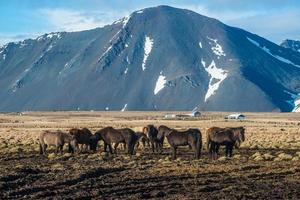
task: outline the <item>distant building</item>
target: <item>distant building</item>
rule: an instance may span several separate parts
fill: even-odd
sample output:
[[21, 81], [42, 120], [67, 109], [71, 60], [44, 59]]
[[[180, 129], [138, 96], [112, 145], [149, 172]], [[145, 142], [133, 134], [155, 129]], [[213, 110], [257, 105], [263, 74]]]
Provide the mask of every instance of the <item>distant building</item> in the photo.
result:
[[193, 112], [185, 114], [166, 114], [164, 118], [169, 119], [184, 119], [189, 118], [200, 117], [201, 115], [202, 114], [198, 111], [193, 111]]
[[247, 117], [245, 115], [238, 113], [234, 113], [236, 114], [232, 114], [225, 117], [225, 119], [234, 119], [243, 120]]
[[192, 117], [200, 117], [201, 115], [202, 114], [198, 111], [194, 111], [190, 114], [188, 114]]
[[164, 118], [169, 119], [176, 118], [176, 115], [174, 114], [166, 114], [164, 117]]

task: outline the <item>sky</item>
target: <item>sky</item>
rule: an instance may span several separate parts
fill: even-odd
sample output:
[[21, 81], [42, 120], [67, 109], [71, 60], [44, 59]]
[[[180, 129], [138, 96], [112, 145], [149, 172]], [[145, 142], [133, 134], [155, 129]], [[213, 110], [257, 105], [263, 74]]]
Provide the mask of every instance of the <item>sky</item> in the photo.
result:
[[201, 14], [218, 19], [223, 22], [229, 25], [239, 27], [251, 32], [257, 34], [278, 44], [285, 39], [300, 39], [300, 0], [151, 0], [153, 1], [145, 0], [0, 0], [0, 45], [13, 41], [18, 41], [29, 38], [34, 38], [45, 33], [63, 31], [75, 31], [86, 30], [106, 25], [129, 14], [134, 11], [139, 9], [161, 5], [167, 5], [179, 8], [189, 9]]

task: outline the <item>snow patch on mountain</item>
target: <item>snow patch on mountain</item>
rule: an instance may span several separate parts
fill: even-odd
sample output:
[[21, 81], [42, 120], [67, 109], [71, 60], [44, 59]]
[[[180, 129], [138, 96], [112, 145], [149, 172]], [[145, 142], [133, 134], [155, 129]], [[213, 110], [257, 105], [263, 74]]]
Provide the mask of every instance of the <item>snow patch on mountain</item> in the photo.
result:
[[202, 48], [202, 44], [203, 43], [199, 42], [199, 46], [202, 50], [203, 46]]
[[16, 92], [17, 90], [17, 89], [21, 88], [23, 84], [23, 80], [29, 72], [30, 72], [31, 68], [28, 68], [24, 70], [24, 73], [23, 71], [17, 80], [15, 80], [15, 81], [12, 85], [11, 90], [12, 88], [12, 92]]
[[117, 37], [122, 30], [121, 28], [117, 33], [113, 35], [113, 36], [109, 41], [110, 46], [103, 52], [105, 53], [102, 53], [102, 54], [98, 60], [99, 63], [105, 55], [111, 50], [114, 44], [113, 45], [113, 40]]
[[5, 51], [7, 46], [7, 44], [3, 46], [0, 48], [0, 54], [2, 54], [2, 59], [5, 60], [6, 59], [6, 55]]
[[201, 58], [201, 62], [204, 68], [205, 68], [206, 64], [206, 62], [202, 59]]
[[61, 74], [71, 68], [76, 61], [78, 57], [80, 54], [75, 55], [72, 59], [71, 59], [67, 62], [65, 64], [63, 68], [59, 73], [60, 74]]
[[144, 56], [142, 66], [142, 70], [144, 71], [146, 69], [145, 64], [146, 66], [146, 62], [148, 58], [148, 57], [151, 52], [153, 45], [154, 41], [153, 43], [153, 38], [152, 40], [149, 36], [145, 36], [144, 51]]
[[19, 48], [25, 48], [23, 47], [27, 46], [27, 44], [25, 40], [23, 41], [21, 41], [17, 43], [19, 46]]
[[127, 74], [128, 72], [128, 67], [127, 67], [124, 72], [124, 74]]
[[[11, 88], [13, 92], [16, 92], [16, 90], [22, 87], [25, 77], [30, 73], [35, 66], [35, 63], [38, 63], [47, 53], [48, 52], [53, 48], [53, 44], [55, 44], [55, 41], [54, 43], [49, 45], [47, 49], [35, 60], [34, 64], [33, 64], [28, 68], [25, 69], [24, 72], [22, 72], [17, 80], [12, 84]], [[61, 72], [58, 73], [61, 74]], [[56, 34], [55, 36], [57, 36]]]
[[209, 39], [209, 44], [212, 46], [211, 49], [212, 50], [214, 54], [218, 56], [217, 58], [219, 59], [221, 55], [222, 56], [226, 56], [226, 55], [221, 45], [219, 44], [217, 39], [214, 39], [207, 36], [208, 41]]
[[294, 106], [295, 104], [294, 110], [293, 108], [292, 112], [300, 112], [300, 97], [298, 97], [298, 99], [294, 101]]
[[300, 68], [300, 65], [298, 65], [287, 59], [280, 56], [276, 55], [272, 53], [271, 52], [267, 47], [261, 45], [256, 41], [248, 37], [247, 36], [248, 41], [249, 41], [253, 44], [258, 47], [271, 56], [284, 63], [292, 65], [298, 68]]
[[155, 88], [154, 91], [154, 95], [155, 95], [164, 88], [167, 81], [166, 80], [166, 76], [162, 75], [162, 71], [161, 71], [159, 76], [156, 82]]
[[122, 107], [121, 112], [124, 112], [126, 110], [127, 106], [127, 104], [125, 104], [123, 108]]
[[226, 78], [228, 74], [228, 71], [221, 68], [217, 68], [214, 59], [208, 67], [205, 66], [205, 62], [202, 58], [201, 62], [203, 66], [210, 76], [211, 77], [209, 82], [209, 86], [207, 92], [205, 96], [205, 103], [212, 95], [216, 94], [215, 93], [218, 89], [220, 85]]
[[300, 52], [300, 40], [295, 40], [287, 39], [285, 40], [279, 45], [285, 48], [288, 48], [293, 50], [297, 52]]
[[51, 33], [47, 34], [37, 37], [37, 41], [41, 41], [42, 40], [55, 38], [60, 39], [61, 37], [61, 33], [57, 32], [55, 33]]
[[47, 49], [46, 51], [50, 51], [53, 47], [53, 44], [50, 44]]
[[298, 94], [292, 93], [286, 90], [283, 91], [287, 94], [290, 95], [291, 100], [287, 100], [286, 102], [293, 106], [293, 108], [292, 112], [300, 112], [300, 93]]
[[130, 16], [126, 16], [122, 21], [123, 25], [123, 28], [125, 28], [129, 21], [131, 17], [131, 15], [128, 15]]

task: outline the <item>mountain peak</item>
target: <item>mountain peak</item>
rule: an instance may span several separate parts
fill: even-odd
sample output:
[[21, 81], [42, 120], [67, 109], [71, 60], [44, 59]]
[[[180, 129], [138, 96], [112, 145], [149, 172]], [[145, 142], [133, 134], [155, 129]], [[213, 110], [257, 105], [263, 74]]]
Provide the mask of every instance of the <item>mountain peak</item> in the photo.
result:
[[295, 40], [287, 39], [285, 40], [279, 45], [285, 48], [288, 48], [294, 50], [292, 51], [296, 51], [300, 53], [300, 40]]
[[300, 58], [298, 53], [283, 48], [263, 38], [240, 29], [228, 26], [214, 19], [206, 17], [192, 11], [162, 5], [157, 7], [138, 10], [126, 17], [102, 28], [84, 31], [46, 34], [34, 40], [29, 40], [16, 45], [0, 48], [0, 111], [45, 110], [185, 110], [192, 110], [196, 107], [203, 110], [218, 111], [291, 111], [295, 108], [300, 91]]

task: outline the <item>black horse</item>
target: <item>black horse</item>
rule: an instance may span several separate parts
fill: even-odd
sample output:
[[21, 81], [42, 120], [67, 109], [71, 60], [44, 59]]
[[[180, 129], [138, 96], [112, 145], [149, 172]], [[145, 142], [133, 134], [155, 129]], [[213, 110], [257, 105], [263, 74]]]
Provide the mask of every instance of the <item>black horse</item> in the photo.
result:
[[155, 150], [157, 150], [157, 152], [160, 148], [160, 142], [157, 137], [158, 137], [158, 132], [157, 128], [153, 125], [147, 125], [147, 126], [143, 128], [143, 133], [147, 135], [147, 136], [150, 141], [151, 147], [154, 154]]

